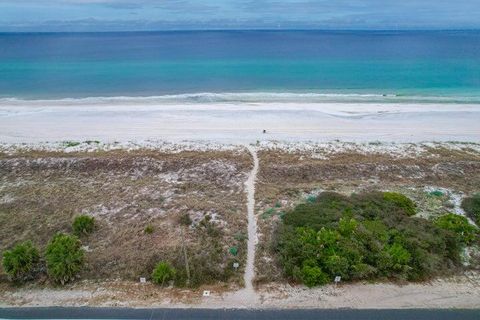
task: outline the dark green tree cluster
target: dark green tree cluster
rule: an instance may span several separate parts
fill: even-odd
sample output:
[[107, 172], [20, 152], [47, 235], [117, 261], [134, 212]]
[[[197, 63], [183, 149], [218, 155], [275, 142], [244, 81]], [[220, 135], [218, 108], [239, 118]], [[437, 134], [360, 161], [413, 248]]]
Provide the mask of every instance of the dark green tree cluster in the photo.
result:
[[465, 198], [462, 202], [462, 207], [470, 218], [478, 225], [480, 224], [480, 193], [478, 193], [470, 197]]
[[345, 280], [374, 279], [424, 280], [449, 270], [460, 263], [460, 242], [454, 233], [439, 227], [430, 221], [410, 216], [415, 213], [415, 207], [409, 199], [399, 194], [379, 192], [353, 195], [349, 197], [330, 192], [320, 194], [315, 201], [301, 204], [285, 215], [283, 225], [280, 229], [277, 247], [286, 275], [292, 279], [310, 286], [314, 286], [332, 282], [336, 275]]

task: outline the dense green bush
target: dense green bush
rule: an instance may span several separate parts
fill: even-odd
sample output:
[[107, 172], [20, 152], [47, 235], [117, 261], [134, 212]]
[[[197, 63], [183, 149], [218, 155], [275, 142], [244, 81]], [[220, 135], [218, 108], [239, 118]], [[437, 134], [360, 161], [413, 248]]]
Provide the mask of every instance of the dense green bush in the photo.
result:
[[477, 240], [478, 234], [478, 228], [470, 224], [466, 218], [462, 216], [450, 213], [445, 215], [441, 216], [435, 220], [435, 225], [445, 230], [452, 231], [460, 242], [467, 245]]
[[465, 198], [462, 202], [462, 207], [470, 218], [475, 221], [475, 222], [478, 226], [480, 223], [480, 194], [473, 195], [475, 196]]
[[16, 245], [12, 250], [8, 250], [3, 253], [3, 258], [2, 262], [4, 271], [13, 281], [17, 281], [21, 282], [33, 279], [38, 268], [40, 257], [38, 250], [30, 241], [27, 241]]
[[327, 284], [329, 281], [328, 275], [322, 271], [322, 269], [316, 266], [311, 266], [307, 264], [305, 265], [304, 265], [301, 271], [301, 278], [304, 284], [308, 286], [308, 287], [312, 287], [320, 285]]
[[453, 267], [460, 264], [460, 243], [453, 233], [445, 230], [424, 219], [411, 217], [413, 205], [402, 197], [388, 193], [353, 194], [350, 198], [335, 193], [327, 192], [319, 195], [315, 201], [301, 204], [284, 216], [284, 223], [280, 228], [276, 247], [287, 277], [311, 286], [332, 282], [336, 275], [345, 280], [374, 279], [383, 278], [413, 280], [423, 280], [445, 272], [451, 271]]
[[74, 234], [78, 236], [85, 235], [90, 233], [94, 231], [95, 222], [94, 217], [92, 217], [85, 215], [80, 215], [76, 217], [75, 218], [72, 226]]
[[56, 282], [63, 284], [74, 279], [75, 277], [80, 271], [84, 263], [84, 251], [81, 247], [81, 243], [76, 236], [58, 233], [51, 240], [47, 247], [45, 256], [47, 265], [47, 271], [49, 276]]
[[414, 202], [403, 194], [392, 192], [384, 192], [383, 194], [385, 200], [390, 202], [394, 204], [396, 206], [403, 209], [407, 215], [411, 216], [416, 214], [416, 207]]
[[161, 262], [157, 264], [152, 273], [152, 279], [154, 283], [162, 285], [162, 286], [167, 282], [174, 279], [176, 272], [176, 271], [169, 263], [165, 262]]

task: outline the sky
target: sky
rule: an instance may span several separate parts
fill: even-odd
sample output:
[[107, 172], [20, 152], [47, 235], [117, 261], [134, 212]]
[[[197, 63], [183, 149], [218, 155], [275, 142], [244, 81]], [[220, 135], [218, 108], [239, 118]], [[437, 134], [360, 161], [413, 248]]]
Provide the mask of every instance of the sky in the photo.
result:
[[0, 31], [132, 31], [155, 30], [224, 29], [383, 29], [480, 29], [480, 0], [298, 0], [246, 0], [240, 1], [224, 0], [46, 0], [0, 0]]

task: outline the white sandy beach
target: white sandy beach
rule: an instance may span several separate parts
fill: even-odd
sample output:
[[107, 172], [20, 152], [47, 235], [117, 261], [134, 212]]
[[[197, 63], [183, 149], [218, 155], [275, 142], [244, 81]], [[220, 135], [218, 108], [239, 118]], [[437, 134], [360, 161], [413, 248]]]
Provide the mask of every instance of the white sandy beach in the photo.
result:
[[105, 142], [122, 141], [162, 140], [166, 141], [199, 140], [226, 143], [241, 143], [268, 140], [299, 141], [311, 140], [316, 142], [339, 140], [360, 142], [373, 141], [406, 142], [433, 141], [455, 141], [480, 142], [480, 105], [468, 104], [373, 103], [228, 103], [168, 104], [133, 102], [120, 100], [101, 103], [95, 100], [79, 100], [34, 101], [4, 100], [0, 103], [0, 142], [11, 143], [73, 140], [77, 141], [98, 140]]

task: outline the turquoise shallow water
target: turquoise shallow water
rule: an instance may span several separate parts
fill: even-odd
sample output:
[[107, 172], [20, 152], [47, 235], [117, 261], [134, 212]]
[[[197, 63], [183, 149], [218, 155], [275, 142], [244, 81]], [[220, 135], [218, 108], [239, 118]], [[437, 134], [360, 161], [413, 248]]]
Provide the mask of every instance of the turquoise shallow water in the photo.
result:
[[[0, 34], [0, 98], [43, 99], [129, 96], [157, 96], [170, 95], [191, 101], [228, 100], [265, 100], [306, 99], [336, 101], [372, 100], [377, 101], [431, 101], [473, 103], [480, 102], [480, 31], [416, 32], [331, 32], [309, 31], [216, 31], [210, 32], [99, 33], [77, 34]], [[290, 93], [290, 96], [269, 95], [265, 93]], [[223, 93], [249, 93], [249, 95], [227, 95]], [[212, 94], [194, 95], [207, 92]], [[307, 93], [315, 95], [299, 95]]]

